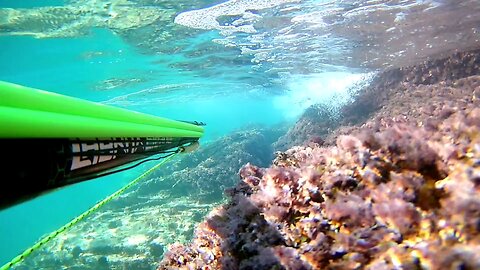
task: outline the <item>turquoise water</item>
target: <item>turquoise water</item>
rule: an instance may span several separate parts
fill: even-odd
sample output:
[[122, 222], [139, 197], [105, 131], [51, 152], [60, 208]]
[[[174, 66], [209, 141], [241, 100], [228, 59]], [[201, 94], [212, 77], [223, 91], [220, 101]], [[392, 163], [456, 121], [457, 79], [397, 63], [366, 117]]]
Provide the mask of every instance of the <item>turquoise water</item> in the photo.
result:
[[12, 8], [30, 8], [48, 6], [60, 6], [65, 4], [67, 2], [64, 0], [46, 0], [41, 2], [37, 1], [2, 1], [1, 3], [1, 7]]
[[[225, 94], [222, 84], [222, 78], [202, 82], [200, 78], [174, 70], [157, 63], [162, 56], [144, 55], [107, 29], [93, 29], [88, 36], [71, 38], [38, 39], [28, 36], [0, 36], [0, 80], [16, 83], [97, 102], [102, 102], [141, 91], [159, 85], [174, 85], [175, 94], [164, 93], [169, 96], [162, 99], [162, 91], [158, 92], [156, 102], [139, 101], [142, 95], [132, 96], [129, 103], [123, 102], [120, 106], [139, 111], [178, 120], [197, 120], [208, 124], [205, 136], [202, 141], [206, 142], [219, 137], [248, 124], [275, 124], [282, 120], [281, 108], [275, 108], [271, 99], [259, 93], [253, 94], [243, 89], [237, 93]], [[0, 212], [0, 264], [5, 263], [33, 244], [43, 235], [51, 232], [62, 226], [97, 202], [132, 180], [149, 166], [145, 166], [134, 170], [67, 187]], [[144, 81], [110, 90], [99, 90], [94, 86], [100, 82], [117, 77], [134, 78], [144, 78]], [[231, 82], [227, 82], [228, 87], [241, 87]], [[198, 94], [190, 91], [201, 91]]]
[[[435, 1], [411, 1], [407, 3], [387, 1], [372, 6], [364, 1], [349, 3], [342, 1], [230, 1], [236, 8], [224, 9], [221, 3], [227, 1], [130, 1], [123, 5], [118, 1], [14, 1], [0, 0], [0, 80], [7, 81], [93, 101], [178, 120], [201, 121], [207, 123], [205, 136], [200, 143], [207, 144], [238, 129], [254, 125], [269, 126], [290, 124], [309, 106], [319, 102], [336, 107], [350, 98], [349, 86], [380, 70], [408, 65], [429, 57], [456, 49], [468, 48], [478, 42], [478, 26], [457, 32], [457, 23], [472, 25], [468, 19], [452, 24], [447, 21], [436, 21], [439, 14], [457, 16], [448, 1], [442, 4]], [[145, 165], [133, 170], [64, 188], [0, 212], [0, 266], [33, 244], [43, 235], [60, 227], [101, 199], [126, 184], [152, 165]], [[419, 12], [426, 12], [431, 21], [415, 21]], [[440, 33], [427, 25], [441, 25], [445, 31]], [[464, 7], [475, 5], [475, 1], [464, 1]], [[413, 29], [418, 29], [415, 35], [406, 34]], [[78, 10], [87, 10], [80, 17]], [[12, 13], [17, 8], [22, 15]], [[433, 39], [435, 46], [429, 46]], [[455, 12], [464, 12], [459, 8]]]

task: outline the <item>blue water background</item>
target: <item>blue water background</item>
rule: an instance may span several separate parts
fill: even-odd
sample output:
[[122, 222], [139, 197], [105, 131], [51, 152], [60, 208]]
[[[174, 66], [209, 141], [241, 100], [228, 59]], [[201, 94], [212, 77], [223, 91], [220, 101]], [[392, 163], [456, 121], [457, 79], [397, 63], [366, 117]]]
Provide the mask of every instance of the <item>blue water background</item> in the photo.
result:
[[33, 1], [22, 1], [6, 0], [2, 0], [0, 3], [0, 7], [11, 8], [31, 8], [49, 6], [62, 6], [67, 2], [64, 0], [53, 0]]
[[[37, 39], [28, 36], [0, 37], [0, 80], [12, 82], [97, 102], [106, 101], [119, 96], [135, 93], [153, 86], [178, 84], [195, 83], [199, 98], [195, 98], [195, 93], [186, 97], [181, 90], [177, 99], [171, 98], [160, 104], [148, 104], [144, 106], [140, 103], [125, 105], [126, 108], [169, 118], [183, 120], [195, 120], [207, 123], [206, 132], [201, 143], [205, 143], [246, 125], [254, 124], [271, 125], [281, 122], [286, 119], [280, 108], [274, 104], [270, 97], [246, 90], [222, 95], [222, 83], [226, 87], [236, 87], [233, 82], [222, 82], [221, 78], [215, 82], [210, 79], [203, 82], [198, 78], [155, 63], [155, 57], [140, 54], [133, 48], [124, 43], [118, 36], [105, 29], [95, 29], [89, 36], [74, 38]], [[33, 244], [42, 236], [59, 228], [100, 200], [117, 190], [154, 164], [146, 164], [137, 169], [64, 188], [25, 203], [0, 212], [0, 264], [5, 263]], [[143, 73], [159, 77], [134, 86], [102, 91], [94, 89], [94, 83], [116, 77], [142, 75]], [[102, 56], [92, 58], [84, 56], [87, 52], [103, 52]], [[212, 85], [221, 88], [212, 90]]]

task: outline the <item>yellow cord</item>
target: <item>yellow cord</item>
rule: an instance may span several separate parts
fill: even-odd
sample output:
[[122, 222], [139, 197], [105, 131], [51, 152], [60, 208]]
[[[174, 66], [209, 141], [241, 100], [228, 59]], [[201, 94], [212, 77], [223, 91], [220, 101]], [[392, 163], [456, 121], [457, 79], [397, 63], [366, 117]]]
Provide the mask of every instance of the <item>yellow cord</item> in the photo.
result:
[[117, 197], [121, 194], [126, 190], [134, 185], [149, 174], [158, 168], [174, 156], [177, 154], [174, 154], [169, 156], [164, 159], [159, 163], [148, 170], [122, 188], [115, 192], [96, 204], [92, 207], [80, 215], [75, 218], [71, 221], [45, 237], [41, 239], [31, 247], [27, 249], [22, 253], [11, 260], [11, 261], [0, 267], [0, 270], [6, 270], [17, 264], [23, 260], [33, 252], [54, 238], [61, 233], [65, 231], [83, 219], [90, 214], [97, 210], [102, 206], [113, 199]]

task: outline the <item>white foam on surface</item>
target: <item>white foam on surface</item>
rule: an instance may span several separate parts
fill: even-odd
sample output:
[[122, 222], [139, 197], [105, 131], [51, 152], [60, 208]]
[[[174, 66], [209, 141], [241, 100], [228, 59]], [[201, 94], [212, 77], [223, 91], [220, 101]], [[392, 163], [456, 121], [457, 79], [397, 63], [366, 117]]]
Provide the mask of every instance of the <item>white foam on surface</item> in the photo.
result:
[[351, 99], [351, 92], [349, 90], [353, 85], [371, 75], [360, 73], [336, 72], [326, 72], [317, 74], [293, 76], [287, 86], [289, 90], [286, 94], [275, 98], [274, 105], [283, 110], [285, 119], [290, 120], [294, 119], [300, 116], [305, 109], [315, 104], [324, 104], [336, 107], [340, 106]]
[[249, 11], [271, 8], [288, 3], [301, 2], [298, 0], [264, 0], [260, 1], [254, 0], [232, 0], [206, 8], [184, 12], [177, 15], [174, 21], [176, 23], [188, 27], [208, 30], [215, 29], [223, 31], [233, 31], [251, 33], [255, 33], [255, 30], [251, 24], [235, 25], [236, 24], [224, 25], [220, 25], [217, 18], [221, 16], [242, 16], [243, 19], [249, 21], [254, 21], [261, 17]]

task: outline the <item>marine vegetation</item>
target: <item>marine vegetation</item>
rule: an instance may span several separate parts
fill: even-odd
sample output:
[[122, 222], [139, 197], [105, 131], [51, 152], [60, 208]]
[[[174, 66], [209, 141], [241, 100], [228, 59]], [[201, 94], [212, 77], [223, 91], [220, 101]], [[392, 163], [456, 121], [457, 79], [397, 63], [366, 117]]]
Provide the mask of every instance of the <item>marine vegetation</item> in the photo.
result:
[[175, 244], [170, 247], [158, 269], [433, 269], [480, 269], [480, 77], [468, 75], [464, 78], [427, 85], [403, 81], [389, 91], [388, 101], [368, 115], [369, 120], [358, 125], [337, 128], [325, 140], [318, 138], [302, 146], [296, 146], [279, 153], [270, 168], [262, 168], [249, 163], [239, 170], [240, 182], [227, 192], [230, 202], [214, 209], [196, 229], [193, 241], [189, 244]]

